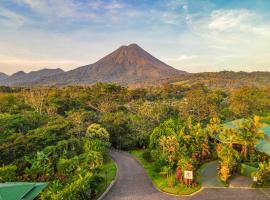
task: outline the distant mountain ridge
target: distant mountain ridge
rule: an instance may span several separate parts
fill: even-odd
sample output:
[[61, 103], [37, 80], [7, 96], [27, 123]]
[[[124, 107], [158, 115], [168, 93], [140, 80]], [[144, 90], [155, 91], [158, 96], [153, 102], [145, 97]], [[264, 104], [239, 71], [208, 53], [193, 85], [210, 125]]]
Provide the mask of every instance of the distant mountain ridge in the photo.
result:
[[0, 81], [5, 79], [8, 78], [8, 75], [4, 73], [0, 72]]
[[31, 71], [33, 72], [26, 73], [22, 71], [17, 72], [14, 74], [5, 79], [1, 80], [0, 83], [1, 85], [14, 86], [29, 86], [37, 84], [39, 80], [43, 79], [44, 78], [49, 78], [50, 76], [59, 75], [65, 72], [63, 70], [58, 68], [59, 69], [44, 69], [36, 71]]
[[55, 71], [45, 74], [41, 70], [36, 72], [32, 72], [28, 74], [23, 74], [23, 72], [19, 72], [11, 76], [7, 79], [3, 81], [0, 81], [0, 84], [16, 86], [41, 85], [86, 85], [98, 82], [112, 82], [122, 84], [132, 84], [148, 82], [153, 82], [187, 73], [176, 69], [159, 60], [144, 50], [136, 44], [131, 44], [127, 46], [122, 46], [113, 52], [96, 62], [96, 63], [80, 67], [70, 71], [64, 72], [58, 70], [59, 74]]

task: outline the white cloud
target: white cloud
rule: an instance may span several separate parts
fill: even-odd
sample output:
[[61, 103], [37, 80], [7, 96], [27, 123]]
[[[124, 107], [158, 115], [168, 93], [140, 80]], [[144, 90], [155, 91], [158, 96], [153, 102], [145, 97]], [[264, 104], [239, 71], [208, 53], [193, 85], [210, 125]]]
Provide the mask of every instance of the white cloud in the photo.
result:
[[104, 3], [106, 9], [111, 10], [117, 10], [125, 7], [125, 3], [124, 5], [122, 2], [114, 0], [113, 2], [109, 3]]
[[168, 24], [176, 24], [178, 22], [179, 16], [178, 14], [171, 13], [167, 12], [163, 12], [161, 16], [162, 16], [163, 23], [164, 22]]
[[184, 9], [185, 9], [188, 3], [188, 1], [186, 0], [166, 0], [165, 6], [170, 9], [173, 10], [174, 10], [178, 9], [182, 7]]
[[222, 31], [241, 25], [241, 23], [242, 23], [247, 20], [254, 15], [253, 13], [247, 10], [243, 9], [239, 10], [216, 10], [212, 11], [210, 18], [211, 18], [209, 24], [208, 23], [208, 28], [212, 30]]
[[[210, 71], [228, 69], [252, 71], [253, 70], [270, 70], [270, 48], [269, 44], [270, 40], [270, 22], [263, 14], [244, 9], [226, 9], [220, 10], [214, 10], [209, 14], [205, 12], [200, 12], [188, 14], [186, 16], [186, 22], [188, 26], [188, 31], [180, 36], [177, 44], [184, 50], [197, 55], [197, 59], [184, 60], [175, 62], [174, 66], [188, 66], [192, 67], [193, 71]], [[201, 66], [207, 66], [207, 69], [203, 67]]]
[[180, 55], [177, 59], [178, 61], [189, 60], [197, 57], [198, 56], [192, 55], [188, 55], [182, 54], [184, 55]]
[[182, 55], [177, 56], [179, 57], [170, 58], [166, 58], [162, 59], [170, 62], [176, 62], [189, 61], [193, 59], [195, 59], [199, 56], [193, 55], [182, 54]]
[[34, 12], [43, 16], [54, 19], [58, 17], [63, 18], [71, 18], [76, 19], [82, 17], [91, 17], [93, 16], [85, 13], [86, 12], [81, 12], [81, 9], [85, 7], [80, 4], [81, 3], [71, 0], [17, 0], [17, 2], [21, 5], [27, 6], [29, 8]]
[[101, 0], [97, 0], [95, 1], [88, 2], [87, 1], [86, 6], [92, 8], [90, 9], [96, 10], [100, 9], [103, 5], [103, 2]]
[[49, 2], [46, 0], [17, 0], [18, 3], [22, 5], [26, 5], [27, 6], [36, 12], [44, 14], [48, 14], [48, 12], [51, 12], [51, 7], [50, 9]]
[[183, 10], [187, 11], [189, 7], [188, 8], [188, 4], [186, 4], [182, 6]]
[[25, 17], [18, 14], [9, 10], [2, 8], [0, 8], [0, 24], [3, 26], [14, 28], [22, 26], [27, 20]]
[[266, 37], [270, 38], [270, 25], [264, 26], [260, 25], [255, 27], [253, 26], [254, 27], [250, 27], [252, 31], [256, 34], [258, 34], [262, 36], [266, 36]]
[[[46, 24], [54, 25], [56, 20], [63, 22], [60, 26], [64, 24], [69, 24], [76, 25], [75, 22], [83, 22], [89, 24], [93, 23], [100, 24], [104, 23], [106, 26], [111, 24], [109, 23], [117, 23], [125, 21], [130, 18], [141, 17], [144, 13], [140, 10], [132, 7], [120, 0], [114, 0], [109, 2], [104, 0], [98, 0], [86, 2], [83, 2], [75, 0], [15, 0], [19, 4], [28, 7], [32, 12], [45, 18], [46, 20]], [[36, 24], [41, 24], [38, 20]]]

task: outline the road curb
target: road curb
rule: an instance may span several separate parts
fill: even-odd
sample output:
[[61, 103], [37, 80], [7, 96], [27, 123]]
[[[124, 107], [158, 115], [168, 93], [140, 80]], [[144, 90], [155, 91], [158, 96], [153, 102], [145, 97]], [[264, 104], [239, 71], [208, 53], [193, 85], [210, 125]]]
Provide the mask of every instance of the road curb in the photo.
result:
[[230, 186], [227, 188], [236, 189], [241, 189], [252, 190], [257, 189], [259, 188], [248, 187], [234, 186]]
[[119, 171], [118, 168], [117, 163], [114, 158], [110, 155], [110, 156], [114, 162], [116, 167], [116, 174], [114, 179], [110, 184], [105, 191], [97, 200], [101, 200], [104, 199], [111, 189], [115, 184], [118, 179], [118, 175]]
[[114, 185], [115, 184], [115, 180], [113, 180], [110, 184], [105, 191], [97, 200], [102, 200], [107, 194]]

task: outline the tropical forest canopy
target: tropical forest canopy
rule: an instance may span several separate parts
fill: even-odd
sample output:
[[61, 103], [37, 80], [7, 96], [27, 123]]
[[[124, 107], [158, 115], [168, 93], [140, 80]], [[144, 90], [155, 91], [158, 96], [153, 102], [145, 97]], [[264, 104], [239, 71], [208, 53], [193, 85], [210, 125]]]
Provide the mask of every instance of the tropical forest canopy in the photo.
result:
[[[165, 84], [161, 86], [140, 88], [131, 88], [113, 84], [98, 83], [91, 86], [44, 87], [28, 88], [22, 88], [0, 87], [0, 164], [4, 167], [0, 168], [0, 182], [15, 181], [37, 181], [50, 182], [49, 188], [41, 194], [40, 199], [95, 199], [99, 193], [98, 189], [104, 181], [104, 177], [101, 176], [102, 168], [108, 161], [107, 149], [111, 147], [124, 150], [147, 148], [151, 149], [151, 159], [154, 159], [160, 169], [165, 166], [175, 166], [178, 155], [169, 151], [171, 144], [176, 145], [173, 148], [183, 152], [190, 158], [200, 155], [198, 162], [190, 166], [190, 168], [197, 168], [202, 160], [209, 155], [209, 135], [215, 133], [214, 125], [241, 118], [248, 118], [252, 119], [255, 115], [267, 118], [270, 114], [270, 86], [257, 87], [251, 86], [239, 87], [235, 89], [227, 90], [223, 88], [213, 87], [209, 88], [202, 84], [195, 84], [191, 86], [176, 84]], [[232, 153], [232, 162], [236, 162], [238, 155], [233, 151], [222, 146], [218, 156], [223, 158], [228, 152]], [[178, 160], [178, 165], [182, 166], [189, 162], [185, 160]], [[164, 154], [161, 160], [158, 157], [160, 149]], [[212, 125], [211, 133], [203, 131]], [[223, 160], [225, 167], [227, 161]]]

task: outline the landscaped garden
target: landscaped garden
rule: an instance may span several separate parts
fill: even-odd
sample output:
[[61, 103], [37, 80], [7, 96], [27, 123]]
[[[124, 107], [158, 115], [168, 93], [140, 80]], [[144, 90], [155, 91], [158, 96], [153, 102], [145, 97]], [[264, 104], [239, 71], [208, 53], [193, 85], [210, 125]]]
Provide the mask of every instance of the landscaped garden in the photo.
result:
[[146, 171], [149, 177], [152, 181], [156, 188], [164, 192], [171, 193], [169, 194], [184, 195], [189, 195], [197, 191], [201, 188], [199, 185], [195, 187], [188, 187], [184, 184], [179, 184], [175, 178], [173, 174], [168, 177], [157, 172], [153, 162], [148, 162], [150, 161], [145, 160], [144, 156], [143, 156], [145, 152], [144, 150], [133, 150], [129, 152], [140, 162], [140, 163]]
[[[237, 172], [254, 180], [254, 186], [268, 186], [270, 183], [269, 171], [270, 149], [270, 143], [269, 139], [270, 131], [269, 126], [266, 122], [267, 117], [263, 118], [256, 116], [252, 119], [241, 119], [230, 122], [224, 124], [221, 132], [216, 136], [217, 140], [221, 143], [220, 146], [224, 146], [234, 152], [234, 167], [227, 167], [227, 170], [221, 171], [220, 169], [221, 176], [223, 176], [224, 181], [227, 181], [231, 174]], [[233, 163], [232, 161], [227, 163]]]
[[[130, 152], [142, 165], [155, 186], [160, 190], [169, 193], [179, 195], [186, 195], [191, 194], [197, 191], [201, 188], [203, 179], [206, 183], [203, 186], [212, 187], [226, 187], [233, 176], [240, 174], [248, 177], [254, 180], [254, 186], [268, 186], [270, 178], [270, 166], [267, 151], [262, 151], [261, 144], [268, 145], [267, 135], [269, 130], [268, 125], [264, 123], [262, 118], [255, 116], [254, 118], [238, 120], [222, 124], [218, 118], [214, 118], [203, 128], [200, 123], [194, 124], [190, 118], [184, 122], [171, 119], [164, 122], [154, 129], [149, 138], [149, 144], [147, 149], [143, 150], [134, 150]], [[191, 179], [188, 179], [185, 174], [187, 171], [193, 174]], [[205, 170], [207, 165], [211, 171]], [[219, 161], [208, 162], [215, 159]], [[215, 174], [211, 175], [212, 171]]]
[[[185, 122], [180, 122], [176, 120], [170, 119], [161, 124], [155, 128], [150, 136], [148, 149], [141, 151], [131, 151], [131, 154], [137, 158], [143, 166], [156, 187], [161, 190], [172, 194], [185, 195], [191, 194], [200, 189], [201, 185], [199, 179], [200, 175], [198, 170], [203, 163], [205, 163], [214, 158], [210, 152], [213, 147], [209, 140], [210, 129], [204, 128], [199, 123], [194, 126], [191, 119], [189, 119]], [[191, 172], [192, 174], [189, 180], [185, 176], [185, 172]]]

